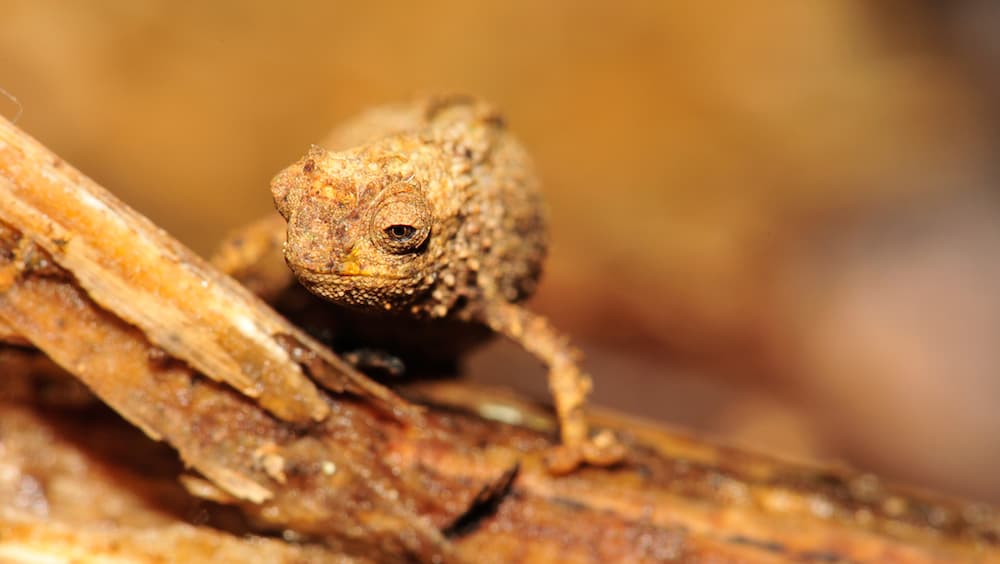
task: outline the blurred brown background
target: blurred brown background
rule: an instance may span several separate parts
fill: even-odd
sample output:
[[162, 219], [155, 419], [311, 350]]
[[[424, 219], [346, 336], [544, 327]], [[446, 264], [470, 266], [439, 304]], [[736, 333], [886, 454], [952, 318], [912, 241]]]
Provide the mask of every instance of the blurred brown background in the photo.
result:
[[[554, 242], [549, 270], [536, 304], [581, 343], [596, 379], [598, 402], [788, 456], [837, 459], [914, 484], [1000, 502], [1000, 168], [1000, 78], [1000, 5], [990, 0], [944, 2], [780, 1], [749, 3], [661, 2], [350, 3], [346, 2], [179, 2], [128, 0], [73, 2], [0, 0], [0, 84], [24, 106], [19, 125], [204, 255], [226, 232], [270, 209], [269, 178], [337, 122], [361, 108], [427, 91], [460, 90], [480, 94], [504, 108], [513, 127], [535, 156], [549, 194]], [[542, 370], [516, 349], [500, 342], [475, 356], [469, 372], [487, 383], [514, 376], [518, 387], [545, 399]], [[0, 97], [0, 112], [11, 118], [18, 108]]]

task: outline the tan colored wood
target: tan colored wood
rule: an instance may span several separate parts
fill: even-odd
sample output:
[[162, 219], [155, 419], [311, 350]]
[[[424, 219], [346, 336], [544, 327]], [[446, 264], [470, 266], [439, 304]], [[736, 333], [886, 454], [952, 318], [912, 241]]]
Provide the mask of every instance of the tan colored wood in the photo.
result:
[[[999, 562], [1000, 523], [992, 507], [899, 490], [870, 475], [795, 465], [724, 447], [611, 414], [596, 420], [623, 436], [630, 450], [622, 465], [606, 469], [587, 468], [560, 478], [546, 472], [543, 457], [555, 440], [553, 419], [525, 404], [461, 384], [429, 384], [407, 390], [408, 395], [432, 406], [422, 413], [352, 370], [231, 279], [223, 275], [11, 125], [0, 123], [0, 318], [134, 424], [175, 448], [184, 462], [208, 479], [184, 481], [198, 494], [235, 503], [258, 520], [325, 543], [333, 553], [355, 554], [379, 560], [502, 562], [715, 561]], [[0, 517], [0, 553], [33, 532]], [[73, 536], [38, 525], [37, 532], [73, 544]], [[328, 388], [355, 392], [329, 396], [306, 377], [322, 378]], [[502, 479], [517, 468], [508, 490]], [[485, 505], [469, 515], [476, 498]], [[80, 538], [79, 551], [93, 546]]]

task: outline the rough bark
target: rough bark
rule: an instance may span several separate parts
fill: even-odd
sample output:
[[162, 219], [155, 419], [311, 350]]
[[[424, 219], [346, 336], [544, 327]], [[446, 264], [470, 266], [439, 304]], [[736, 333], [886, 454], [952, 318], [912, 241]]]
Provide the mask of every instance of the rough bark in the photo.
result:
[[[628, 442], [629, 455], [621, 465], [608, 469], [586, 468], [562, 478], [547, 474], [542, 458], [557, 436], [551, 417], [521, 402], [459, 384], [434, 384], [410, 388], [405, 395], [427, 407], [421, 409], [361, 376], [234, 281], [220, 273], [7, 122], [0, 123], [0, 327], [32, 343], [150, 437], [164, 441], [205, 478], [186, 476], [183, 484], [196, 495], [239, 506], [265, 528], [294, 530], [301, 541], [323, 545], [302, 558], [337, 558], [346, 554], [382, 560], [513, 561], [782, 561], [998, 561], [998, 519], [990, 507], [904, 492], [869, 475], [798, 466], [722, 447], [617, 416], [600, 417], [597, 422], [618, 431]], [[26, 539], [50, 537], [72, 545], [73, 533], [0, 516], [0, 554]], [[94, 543], [81, 537], [78, 548], [85, 553]], [[23, 365], [5, 363], [8, 373], [23, 370]]]

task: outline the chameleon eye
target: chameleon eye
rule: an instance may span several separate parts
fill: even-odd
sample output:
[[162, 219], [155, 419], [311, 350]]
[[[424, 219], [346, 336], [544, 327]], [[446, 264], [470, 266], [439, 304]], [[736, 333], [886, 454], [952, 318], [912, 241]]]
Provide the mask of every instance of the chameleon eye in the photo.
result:
[[425, 199], [422, 195], [412, 190], [397, 190], [388, 194], [376, 207], [372, 219], [371, 237], [378, 246], [389, 253], [401, 255], [419, 252], [430, 235], [431, 214]]
[[391, 225], [384, 230], [391, 240], [402, 243], [407, 241], [415, 235], [417, 230], [414, 226], [399, 224]]

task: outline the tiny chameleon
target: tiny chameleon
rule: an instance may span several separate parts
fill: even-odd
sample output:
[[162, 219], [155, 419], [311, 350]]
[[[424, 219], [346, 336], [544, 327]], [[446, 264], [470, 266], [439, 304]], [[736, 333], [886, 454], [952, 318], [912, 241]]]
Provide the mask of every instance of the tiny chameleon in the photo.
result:
[[548, 366], [548, 380], [560, 426], [561, 444], [547, 453], [547, 465], [553, 473], [568, 473], [583, 463], [604, 466], [620, 462], [626, 450], [609, 430], [591, 436], [583, 410], [592, 383], [580, 367], [581, 353], [544, 318], [522, 305], [536, 288], [547, 247], [546, 214], [534, 169], [524, 149], [508, 131], [498, 111], [483, 101], [467, 96], [439, 96], [420, 99], [410, 103], [373, 109], [347, 126], [347, 136], [362, 143], [335, 153], [314, 145], [303, 158], [278, 173], [270, 184], [275, 206], [286, 222], [284, 258], [297, 280], [312, 293], [340, 305], [421, 319], [452, 319], [482, 324], [518, 343]]

